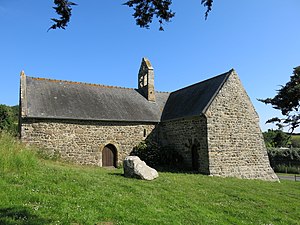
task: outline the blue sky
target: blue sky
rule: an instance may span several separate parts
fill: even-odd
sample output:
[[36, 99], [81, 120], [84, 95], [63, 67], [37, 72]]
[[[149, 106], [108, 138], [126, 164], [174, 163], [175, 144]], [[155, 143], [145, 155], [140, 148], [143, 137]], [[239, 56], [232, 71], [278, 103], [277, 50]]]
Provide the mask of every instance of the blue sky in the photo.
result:
[[300, 0], [246, 0], [242, 1], [232, 0], [215, 0], [213, 8], [207, 21], [204, 20], [205, 8], [200, 5], [200, 0], [189, 1], [173, 0], [172, 9], [177, 13], [171, 23], [165, 24], [165, 32], [158, 31], [159, 25], [155, 21], [149, 30], [137, 27], [132, 16], [133, 10], [123, 5], [123, 0], [73, 0], [79, 5], [73, 9], [73, 16], [67, 30], [56, 30], [46, 31], [52, 25], [50, 18], [56, 16], [52, 8], [53, 0], [0, 0], [1, 47], [0, 72], [0, 104], [14, 105], [18, 104], [19, 84], [19, 74], [22, 69], [30, 76], [95, 83], [127, 87], [137, 87], [137, 74], [142, 56], [149, 58], [155, 70], [155, 89], [161, 91], [172, 91], [177, 89], [228, 71], [232, 68], [236, 70], [261, 119], [261, 128], [265, 130], [271, 127], [264, 124], [267, 119], [281, 114], [269, 106], [260, 103], [256, 99], [274, 96], [279, 85], [287, 82], [294, 68], [300, 64], [299, 56], [300, 48], [299, 36], [300, 6]]

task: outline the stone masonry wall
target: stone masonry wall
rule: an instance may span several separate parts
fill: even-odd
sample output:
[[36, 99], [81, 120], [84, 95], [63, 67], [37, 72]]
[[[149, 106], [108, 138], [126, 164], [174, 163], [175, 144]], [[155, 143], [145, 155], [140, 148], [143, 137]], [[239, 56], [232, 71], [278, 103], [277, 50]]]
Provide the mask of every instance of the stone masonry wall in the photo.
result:
[[[58, 154], [62, 159], [79, 164], [86, 164], [102, 166], [102, 149], [108, 144], [112, 144], [116, 147], [118, 155], [117, 154], [118, 164], [120, 164], [127, 155], [131, 152], [133, 147], [146, 138], [156, 138], [155, 129], [156, 125], [150, 123], [144, 124], [125, 122], [106, 122], [84, 121], [60, 120], [32, 119], [27, 119], [22, 121], [21, 132], [21, 140], [26, 143], [37, 146], [43, 149], [47, 154], [51, 155]], [[146, 137], [144, 137], [144, 132], [146, 132]]]
[[259, 125], [259, 118], [236, 73], [233, 72], [223, 86], [211, 104], [206, 112], [208, 128], [208, 138], [209, 160], [210, 174], [220, 176], [230, 176], [244, 178], [270, 180], [278, 180], [270, 165], [262, 134]]
[[192, 168], [192, 148], [194, 144], [197, 147], [198, 157], [199, 173], [209, 174], [208, 165], [207, 142], [206, 125], [206, 121], [205, 117], [201, 116], [191, 118], [179, 119], [160, 123], [160, 128], [159, 133], [160, 141], [161, 145], [165, 146], [169, 146], [182, 155], [184, 162], [184, 167]]

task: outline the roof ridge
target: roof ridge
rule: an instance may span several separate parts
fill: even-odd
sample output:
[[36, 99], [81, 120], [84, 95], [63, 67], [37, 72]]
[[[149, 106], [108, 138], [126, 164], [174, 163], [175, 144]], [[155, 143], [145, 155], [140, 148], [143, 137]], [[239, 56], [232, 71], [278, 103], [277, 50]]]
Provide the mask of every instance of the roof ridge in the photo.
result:
[[34, 77], [26, 76], [29, 77], [34, 80], [41, 81], [58, 82], [56, 83], [61, 82], [68, 84], [83, 85], [99, 87], [106, 88], [126, 89], [130, 90], [134, 90], [134, 88], [129, 88], [125, 87], [115, 86], [99, 84], [90, 83], [84, 82], [80, 82], [64, 80], [51, 79], [47, 78]]
[[191, 87], [195, 86], [208, 81], [216, 78], [222, 76], [226, 76], [231, 74], [234, 70], [232, 69], [230, 70], [229, 71], [218, 75], [204, 80], [190, 85], [184, 87], [171, 92], [171, 93], [175, 93]]
[[164, 91], [154, 91], [157, 93], [170, 93], [172, 92]]

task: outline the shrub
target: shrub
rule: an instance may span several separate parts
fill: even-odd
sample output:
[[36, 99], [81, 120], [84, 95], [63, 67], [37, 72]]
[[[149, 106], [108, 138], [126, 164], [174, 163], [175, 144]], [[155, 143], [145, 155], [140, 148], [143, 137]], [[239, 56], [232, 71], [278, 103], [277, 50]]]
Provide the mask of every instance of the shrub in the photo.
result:
[[282, 147], [289, 147], [291, 144], [290, 135], [286, 133], [281, 130], [275, 130], [269, 129], [268, 131], [263, 133], [264, 139], [267, 148], [268, 147], [273, 147], [277, 148]]
[[147, 141], [142, 141], [144, 142], [140, 142], [137, 146], [135, 146], [130, 154], [131, 155], [137, 156], [142, 160], [146, 162], [149, 166], [156, 166], [159, 164], [160, 160], [160, 150], [157, 144], [153, 142]]
[[290, 166], [279, 164], [280, 165], [276, 165], [274, 168], [275, 173], [276, 172], [283, 173], [300, 174], [300, 167], [294, 166]]
[[10, 133], [15, 136], [17, 135], [18, 131], [18, 115], [19, 107], [17, 106], [9, 107], [11, 106], [1, 105], [0, 103], [0, 132], [3, 131], [9, 132]]
[[268, 150], [268, 154], [271, 166], [274, 168], [275, 172], [282, 172], [299, 173], [300, 167], [300, 149], [298, 148], [269, 148]]
[[291, 138], [291, 143], [292, 147], [296, 148], [300, 148], [300, 136], [298, 135], [292, 135]]
[[175, 167], [173, 168], [177, 167], [182, 164], [183, 159], [181, 155], [176, 151], [168, 146], [164, 147], [160, 147], [157, 143], [146, 140], [140, 143], [136, 146], [134, 147], [132, 152], [129, 154], [132, 155], [137, 156], [142, 160], [146, 162], [149, 166], [154, 167], [162, 166]]

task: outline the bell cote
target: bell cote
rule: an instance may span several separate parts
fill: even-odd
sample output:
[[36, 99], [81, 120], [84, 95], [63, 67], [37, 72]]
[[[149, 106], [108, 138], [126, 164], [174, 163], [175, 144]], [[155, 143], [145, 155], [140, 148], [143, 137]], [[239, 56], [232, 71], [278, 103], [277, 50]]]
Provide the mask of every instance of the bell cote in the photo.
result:
[[138, 75], [138, 90], [140, 94], [141, 94], [149, 101], [155, 102], [156, 98], [155, 100], [154, 80], [154, 71], [152, 66], [150, 62], [147, 58], [143, 58], [141, 64]]

